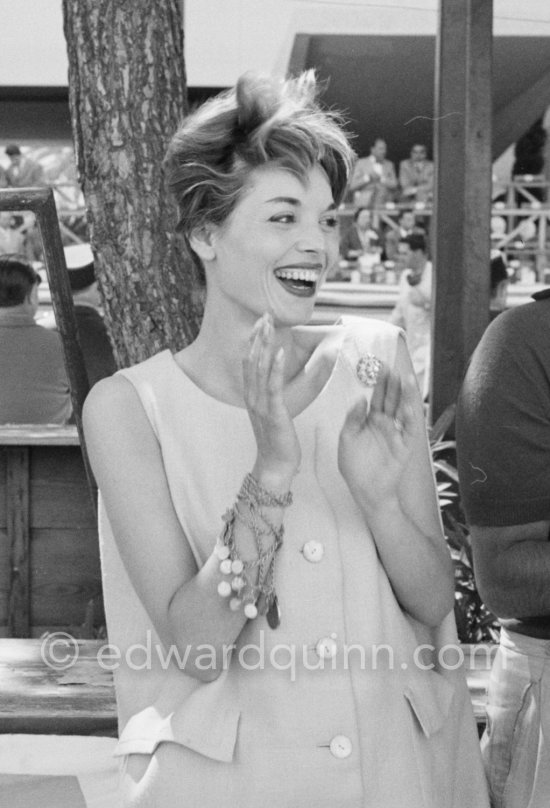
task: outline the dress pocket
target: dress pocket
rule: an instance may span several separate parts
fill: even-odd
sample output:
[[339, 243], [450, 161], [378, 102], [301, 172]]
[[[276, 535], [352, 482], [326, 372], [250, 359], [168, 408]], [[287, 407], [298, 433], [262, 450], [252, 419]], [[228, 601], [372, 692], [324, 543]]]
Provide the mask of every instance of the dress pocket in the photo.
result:
[[455, 690], [454, 686], [439, 673], [432, 671], [428, 671], [411, 679], [404, 688], [404, 695], [409, 704], [416, 719], [424, 735], [428, 738], [435, 734], [443, 725], [448, 715]]
[[153, 754], [159, 744], [169, 742], [179, 744], [207, 757], [222, 762], [232, 762], [237, 739], [240, 711], [228, 693], [225, 672], [213, 683], [198, 683], [195, 689], [179, 698], [171, 682], [166, 684], [156, 702], [132, 716], [123, 729], [114, 754], [120, 756], [131, 754]]
[[404, 687], [403, 694], [410, 708], [411, 775], [415, 779], [422, 794], [422, 804], [427, 808], [446, 808], [453, 805], [453, 791], [452, 755], [457, 751], [451, 751], [448, 732], [451, 707], [455, 694], [455, 687], [441, 674], [434, 671], [426, 671], [411, 678]]

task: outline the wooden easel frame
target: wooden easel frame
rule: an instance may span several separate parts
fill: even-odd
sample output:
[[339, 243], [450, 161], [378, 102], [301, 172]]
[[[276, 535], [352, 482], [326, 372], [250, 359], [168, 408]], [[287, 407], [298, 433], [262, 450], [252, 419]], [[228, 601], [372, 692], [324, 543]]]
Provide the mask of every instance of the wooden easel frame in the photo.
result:
[[88, 482], [95, 509], [97, 505], [97, 486], [89, 462], [82, 426], [82, 408], [90, 387], [75, 320], [73, 299], [65, 259], [54, 196], [51, 188], [0, 189], [0, 211], [30, 211], [35, 214], [42, 241], [46, 269], [51, 293], [52, 303], [58, 329], [61, 337], [75, 420]]

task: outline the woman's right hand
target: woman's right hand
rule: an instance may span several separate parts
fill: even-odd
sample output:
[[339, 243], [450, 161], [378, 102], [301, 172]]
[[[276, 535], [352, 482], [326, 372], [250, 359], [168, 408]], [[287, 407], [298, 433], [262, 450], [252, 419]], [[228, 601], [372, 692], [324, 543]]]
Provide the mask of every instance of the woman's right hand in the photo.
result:
[[257, 322], [251, 334], [249, 356], [243, 361], [244, 389], [244, 398], [256, 440], [258, 453], [253, 475], [265, 486], [275, 488], [288, 488], [293, 477], [299, 468], [301, 460], [301, 451], [295, 428], [283, 397], [284, 383], [284, 348], [275, 349], [275, 332], [271, 315], [267, 312]]

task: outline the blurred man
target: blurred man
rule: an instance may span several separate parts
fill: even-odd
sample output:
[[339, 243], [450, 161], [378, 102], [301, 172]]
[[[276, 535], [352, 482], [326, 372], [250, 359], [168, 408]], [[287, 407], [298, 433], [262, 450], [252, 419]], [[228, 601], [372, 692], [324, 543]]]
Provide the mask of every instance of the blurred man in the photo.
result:
[[423, 228], [417, 227], [414, 212], [410, 210], [402, 210], [398, 218], [398, 223], [397, 230], [390, 226], [384, 235], [384, 244], [385, 256], [387, 260], [395, 260], [398, 253], [399, 242], [414, 232], [423, 232]]
[[401, 161], [399, 169], [399, 184], [401, 188], [401, 200], [408, 203], [413, 202], [426, 204], [431, 202], [433, 197], [434, 173], [434, 166], [432, 161], [427, 158], [427, 148], [422, 144], [414, 144], [411, 150], [409, 158]]
[[45, 180], [43, 168], [36, 162], [27, 157], [23, 156], [19, 147], [17, 144], [11, 144], [7, 146], [5, 151], [10, 160], [10, 165], [6, 170], [6, 179], [9, 186], [16, 188], [39, 186], [45, 185]]
[[38, 308], [38, 286], [41, 278], [26, 261], [17, 255], [2, 255], [0, 262], [0, 423], [45, 423], [62, 424], [67, 422], [72, 412], [68, 381], [63, 359], [61, 340], [57, 333], [50, 332], [36, 324], [34, 318]]
[[358, 208], [354, 213], [352, 226], [347, 229], [343, 234], [340, 245], [340, 253], [342, 257], [348, 260], [353, 260], [358, 258], [365, 253], [370, 252], [373, 248], [379, 251], [380, 243], [380, 239], [378, 231], [372, 225], [372, 214], [370, 210], [365, 208]]
[[391, 322], [403, 328], [406, 333], [408, 346], [416, 376], [423, 398], [428, 396], [431, 341], [432, 265], [428, 259], [426, 239], [424, 235], [414, 233], [399, 241], [398, 250], [398, 258], [404, 268], [400, 279], [397, 303], [390, 317]]
[[393, 163], [386, 159], [387, 146], [383, 139], [377, 138], [372, 146], [368, 157], [359, 159], [355, 165], [350, 184], [350, 189], [353, 195], [354, 204], [358, 207], [377, 208], [382, 207], [389, 201], [393, 201], [398, 184]]

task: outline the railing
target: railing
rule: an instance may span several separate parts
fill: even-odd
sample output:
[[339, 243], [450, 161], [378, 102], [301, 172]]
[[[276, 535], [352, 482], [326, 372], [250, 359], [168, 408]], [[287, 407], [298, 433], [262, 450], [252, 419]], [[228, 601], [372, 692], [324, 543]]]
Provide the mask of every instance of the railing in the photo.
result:
[[[550, 184], [544, 177], [527, 175], [499, 187], [502, 192], [491, 206], [491, 246], [502, 251], [508, 264], [513, 271], [512, 282], [533, 283], [550, 283]], [[398, 219], [403, 211], [412, 211], [416, 220], [428, 225], [434, 210], [430, 205], [423, 203], [408, 204], [389, 202], [383, 207], [372, 210], [373, 225], [379, 229], [399, 231]], [[353, 206], [345, 205], [339, 212], [344, 227], [348, 224], [355, 211]], [[383, 268], [377, 273], [372, 273], [370, 282], [389, 282]]]

